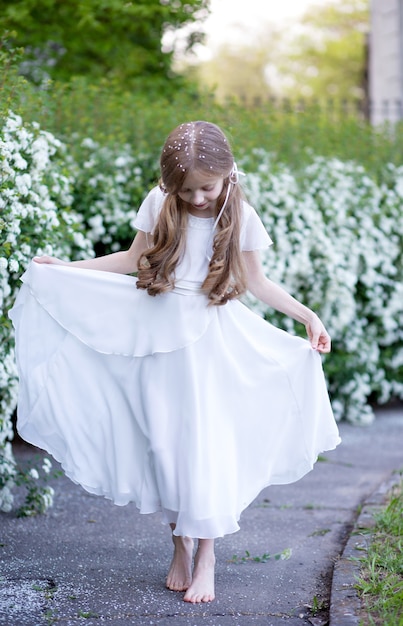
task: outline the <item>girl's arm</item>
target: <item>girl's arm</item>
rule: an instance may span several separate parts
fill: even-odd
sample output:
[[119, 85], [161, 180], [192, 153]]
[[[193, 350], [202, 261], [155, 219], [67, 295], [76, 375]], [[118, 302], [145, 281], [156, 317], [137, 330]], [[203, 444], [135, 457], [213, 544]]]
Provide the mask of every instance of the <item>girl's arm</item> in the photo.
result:
[[129, 249], [125, 251], [121, 251], [92, 259], [68, 262], [49, 256], [35, 257], [34, 261], [38, 263], [45, 263], [61, 265], [67, 265], [85, 269], [91, 269], [126, 274], [136, 273], [138, 269], [138, 261], [141, 255], [147, 248], [147, 234], [142, 231], [138, 231]]
[[317, 315], [286, 292], [283, 288], [266, 278], [264, 274], [260, 256], [258, 251], [243, 251], [246, 266], [248, 289], [254, 296], [269, 306], [304, 324], [312, 347], [320, 352], [327, 353], [331, 351], [331, 340], [323, 324]]

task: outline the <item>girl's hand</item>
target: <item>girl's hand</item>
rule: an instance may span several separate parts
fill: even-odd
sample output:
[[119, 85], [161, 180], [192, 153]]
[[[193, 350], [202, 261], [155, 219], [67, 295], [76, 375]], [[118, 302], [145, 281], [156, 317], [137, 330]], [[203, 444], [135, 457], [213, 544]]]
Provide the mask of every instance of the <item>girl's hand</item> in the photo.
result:
[[329, 353], [331, 350], [331, 339], [319, 317], [314, 313], [312, 317], [306, 324], [306, 329], [312, 348], [322, 353]]
[[47, 264], [64, 265], [68, 265], [68, 263], [62, 260], [51, 256], [46, 255], [38, 257], [39, 256], [37, 256], [32, 259], [37, 263]]

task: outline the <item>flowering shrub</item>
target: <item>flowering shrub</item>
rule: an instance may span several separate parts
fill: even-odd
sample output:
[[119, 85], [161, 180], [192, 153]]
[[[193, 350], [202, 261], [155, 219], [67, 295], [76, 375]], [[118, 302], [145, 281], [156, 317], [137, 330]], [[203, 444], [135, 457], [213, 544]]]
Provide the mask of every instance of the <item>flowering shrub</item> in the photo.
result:
[[[42, 459], [42, 463], [40, 467], [21, 468], [17, 467], [13, 478], [16, 486], [25, 488], [26, 495], [23, 504], [17, 509], [17, 517], [27, 517], [45, 512], [53, 504], [54, 490], [51, 486], [44, 486], [44, 484], [50, 476], [52, 465], [49, 459], [45, 457]], [[12, 504], [12, 495], [6, 487], [0, 493], [3, 497], [3, 505], [2, 510], [6, 512], [11, 510]], [[4, 491], [9, 497], [8, 507], [5, 503]], [[53, 476], [58, 476], [61, 472], [56, 472]]]
[[[316, 157], [297, 177], [285, 167], [277, 166], [276, 171], [267, 153], [260, 151], [258, 168], [248, 174], [246, 183], [249, 201], [257, 209], [274, 241], [264, 260], [268, 276], [284, 285], [296, 297], [318, 312], [333, 338], [333, 352], [324, 362], [336, 419], [344, 418], [354, 423], [369, 423], [374, 417], [368, 401], [369, 397], [384, 403], [393, 396], [403, 398], [403, 221], [402, 217], [403, 169], [388, 165], [382, 185], [370, 179], [362, 167], [354, 163]], [[291, 332], [301, 332], [298, 324], [274, 312], [269, 312], [257, 303], [253, 303], [256, 309]], [[246, 170], [249, 162], [246, 158], [243, 166]]]
[[96, 247], [97, 253], [113, 252], [130, 245], [135, 233], [133, 222], [136, 215], [136, 211], [150, 186], [157, 180], [158, 164], [151, 158], [143, 154], [135, 155], [130, 145], [123, 145], [113, 149], [106, 146], [101, 146], [90, 138], [86, 138], [81, 142], [79, 158], [80, 164], [76, 171], [72, 206], [81, 215], [86, 227], [86, 234]]
[[44, 253], [72, 258], [93, 255], [92, 243], [81, 233], [82, 218], [70, 208], [74, 180], [68, 172], [72, 164], [63, 145], [52, 135], [39, 129], [38, 125], [24, 126], [20, 117], [10, 113], [0, 132], [0, 313], [1, 320], [0, 334], [0, 510], [9, 510], [12, 503], [12, 489], [18, 472], [12, 453], [10, 441], [13, 434], [11, 420], [16, 405], [17, 387], [17, 377], [14, 354], [12, 326], [7, 314], [14, 301], [19, 285], [19, 278], [34, 255]]

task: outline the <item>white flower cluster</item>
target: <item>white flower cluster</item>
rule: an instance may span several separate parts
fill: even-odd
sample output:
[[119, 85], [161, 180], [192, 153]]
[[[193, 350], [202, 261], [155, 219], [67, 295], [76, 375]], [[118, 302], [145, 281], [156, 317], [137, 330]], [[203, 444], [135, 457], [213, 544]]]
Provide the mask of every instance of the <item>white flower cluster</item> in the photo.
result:
[[[370, 396], [383, 403], [393, 397], [403, 397], [403, 213], [402, 208], [403, 168], [388, 167], [382, 184], [372, 180], [360, 165], [335, 159], [313, 158], [312, 163], [294, 175], [285, 167], [274, 166], [269, 154], [259, 150], [259, 168], [250, 169], [246, 183], [248, 199], [261, 215], [274, 244], [265, 257], [266, 274], [275, 281], [282, 283], [293, 295], [318, 312], [333, 338], [333, 352], [324, 362], [336, 417], [346, 419], [354, 423], [369, 423], [373, 418], [373, 412], [367, 401]], [[256, 310], [292, 332], [300, 332], [298, 325], [253, 303]], [[242, 165], [248, 170], [248, 159]]]
[[43, 131], [35, 124], [25, 126], [20, 117], [10, 113], [0, 131], [0, 314], [1, 321], [0, 330], [0, 510], [9, 510], [12, 500], [11, 490], [14, 484], [15, 464], [9, 442], [12, 438], [11, 417], [16, 405], [17, 380], [11, 324], [7, 314], [15, 298], [19, 285], [19, 277], [35, 254], [46, 253], [64, 257], [87, 256], [93, 255], [92, 243], [80, 233], [82, 218], [70, 208], [73, 198], [74, 177], [68, 174], [71, 164], [64, 147], [52, 134]]
[[114, 149], [101, 145], [86, 137], [81, 143], [80, 158], [82, 165], [77, 172], [73, 207], [81, 214], [87, 227], [86, 234], [94, 244], [102, 244], [102, 251], [116, 251], [130, 243], [135, 233], [133, 224], [136, 216], [136, 210], [140, 204], [147, 190], [147, 183], [144, 177], [144, 171], [154, 170], [154, 181], [157, 176], [157, 164], [150, 162], [150, 158], [143, 155], [134, 155], [132, 148], [128, 145], [122, 145]]

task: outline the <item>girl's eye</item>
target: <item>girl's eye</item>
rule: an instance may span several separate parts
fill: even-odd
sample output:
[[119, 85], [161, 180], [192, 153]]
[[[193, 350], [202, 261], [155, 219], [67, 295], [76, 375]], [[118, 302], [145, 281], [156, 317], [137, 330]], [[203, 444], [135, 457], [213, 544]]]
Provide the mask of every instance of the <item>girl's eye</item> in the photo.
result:
[[[207, 185], [209, 186], [204, 186], [200, 189], [202, 189], [202, 191], [209, 192], [215, 189], [215, 185]], [[192, 193], [192, 190], [187, 188], [185, 189], [181, 189], [180, 192], [181, 193], [185, 194]]]

